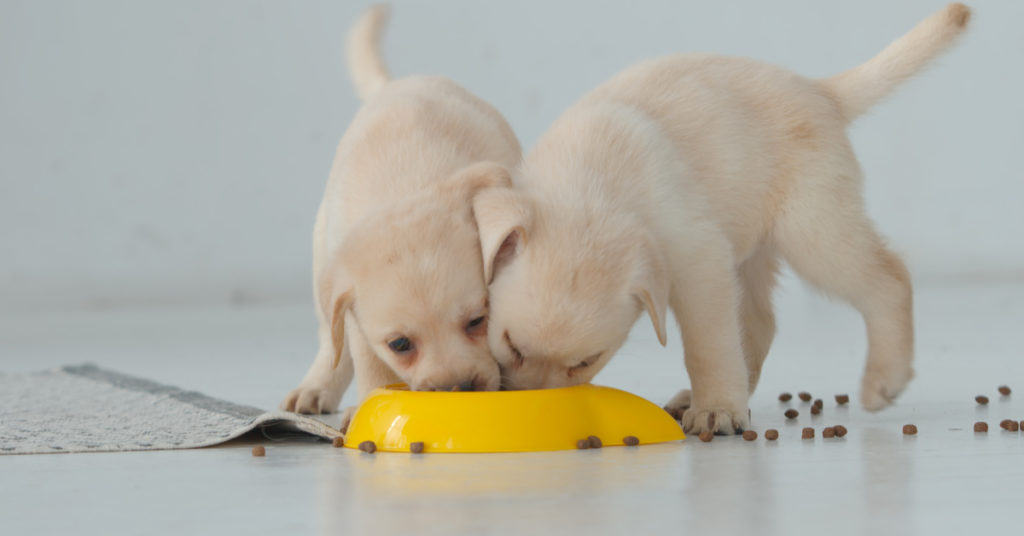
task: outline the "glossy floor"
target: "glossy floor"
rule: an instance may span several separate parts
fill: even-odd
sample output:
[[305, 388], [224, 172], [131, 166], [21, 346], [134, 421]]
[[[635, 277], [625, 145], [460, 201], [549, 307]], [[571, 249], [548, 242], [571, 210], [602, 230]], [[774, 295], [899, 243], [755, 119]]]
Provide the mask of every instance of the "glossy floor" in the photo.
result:
[[[778, 428], [782, 437], [775, 443], [727, 438], [643, 447], [508, 455], [369, 455], [320, 443], [265, 441], [267, 457], [253, 458], [248, 442], [192, 451], [0, 457], [0, 517], [4, 534], [305, 533], [389, 534], [588, 533], [931, 534], [989, 530], [1018, 531], [1024, 488], [1024, 434], [999, 430], [1001, 418], [1024, 419], [1024, 286], [973, 288], [918, 288], [918, 378], [893, 409], [870, 415], [855, 405], [837, 408], [833, 394], [849, 392], [855, 399], [865, 345], [862, 325], [854, 313], [810, 295], [791, 282], [779, 300], [780, 333], [752, 405], [754, 429]], [[259, 407], [272, 407], [302, 374], [313, 352], [311, 313], [303, 308], [268, 308], [251, 310], [139, 312], [49, 316], [12, 316], [0, 319], [0, 370], [12, 372], [86, 361]], [[598, 378], [598, 383], [621, 387], [661, 403], [685, 383], [678, 340], [661, 349], [648, 326], [640, 322], [624, 350]], [[796, 422], [786, 422], [778, 392], [808, 390], [825, 401], [823, 414], [811, 417], [808, 404], [792, 403], [802, 413]], [[851, 431], [843, 440], [820, 438], [821, 427], [842, 423]], [[903, 424], [916, 423], [920, 433], [910, 438], [900, 433]], [[816, 440], [799, 439], [804, 425], [818, 429]], [[980, 420], [989, 422], [988, 434], [974, 434], [972, 424]], [[1005, 383], [1019, 391], [1002, 398], [995, 389]], [[978, 393], [992, 399], [984, 408], [973, 402]]]

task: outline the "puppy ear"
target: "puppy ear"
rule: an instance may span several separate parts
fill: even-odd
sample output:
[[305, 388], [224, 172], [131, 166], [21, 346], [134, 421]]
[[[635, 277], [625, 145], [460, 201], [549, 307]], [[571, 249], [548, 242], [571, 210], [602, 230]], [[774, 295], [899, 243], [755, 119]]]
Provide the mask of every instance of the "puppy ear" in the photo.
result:
[[659, 341], [662, 346], [667, 345], [666, 326], [666, 320], [667, 300], [669, 292], [669, 283], [667, 263], [660, 251], [655, 245], [653, 238], [646, 234], [643, 240], [638, 242], [634, 263], [634, 271], [631, 289], [633, 296], [639, 300], [646, 310], [655, 329]]
[[479, 191], [490, 188], [509, 188], [512, 184], [510, 172], [503, 165], [493, 162], [486, 161], [476, 163], [466, 167], [457, 172], [453, 177], [443, 182], [441, 188], [455, 194], [450, 197], [460, 200], [468, 200], [474, 197]]
[[509, 188], [491, 188], [480, 191], [473, 199], [473, 212], [480, 238], [485, 282], [489, 285], [497, 274], [499, 270], [517, 256], [527, 244], [528, 234], [532, 221], [532, 213], [531, 206], [525, 196]]
[[332, 369], [338, 367], [344, 343], [344, 335], [345, 313], [352, 307], [354, 294], [351, 283], [339, 259], [335, 259], [328, 267], [328, 272], [321, 275], [321, 280], [318, 286], [318, 301], [325, 319], [330, 323], [334, 353]]

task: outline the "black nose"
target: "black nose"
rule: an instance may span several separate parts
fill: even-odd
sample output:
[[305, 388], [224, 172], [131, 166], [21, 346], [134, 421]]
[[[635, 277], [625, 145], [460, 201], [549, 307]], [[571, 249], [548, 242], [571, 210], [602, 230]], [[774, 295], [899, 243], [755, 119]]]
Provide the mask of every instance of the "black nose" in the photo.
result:
[[458, 391], [465, 391], [470, 392], [475, 391], [475, 382], [472, 380], [468, 380], [460, 383], [456, 386]]

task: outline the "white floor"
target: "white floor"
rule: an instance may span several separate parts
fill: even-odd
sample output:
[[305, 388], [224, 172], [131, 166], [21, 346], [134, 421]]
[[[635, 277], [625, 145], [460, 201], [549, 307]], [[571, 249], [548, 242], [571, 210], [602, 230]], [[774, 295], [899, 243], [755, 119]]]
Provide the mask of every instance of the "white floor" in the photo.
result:
[[[704, 532], [746, 534], [942, 534], [991, 530], [1019, 534], [1024, 486], [1024, 434], [999, 430], [1002, 418], [1024, 419], [1024, 285], [975, 288], [919, 288], [917, 293], [918, 377], [893, 409], [870, 415], [856, 407], [837, 408], [832, 395], [845, 391], [855, 398], [866, 341], [857, 315], [806, 293], [791, 280], [779, 300], [780, 333], [752, 405], [754, 429], [778, 428], [783, 436], [775, 443], [728, 438], [644, 447], [511, 455], [368, 455], [311, 442], [267, 443], [266, 458], [251, 458], [248, 443], [202, 450], [112, 454], [0, 456], [0, 534], [307, 533], [385, 534], [586, 533], [630, 534]], [[304, 307], [233, 310], [8, 316], [0, 318], [0, 371], [27, 371], [86, 361], [257, 407], [272, 408], [304, 372], [314, 349], [312, 315]], [[659, 348], [649, 326], [640, 323], [627, 347], [598, 378], [598, 383], [620, 387], [662, 403], [685, 383], [678, 340]], [[823, 416], [811, 417], [804, 403], [798, 423], [785, 422], [777, 394], [807, 390], [826, 400]], [[800, 440], [800, 427], [842, 423], [851, 431], [843, 440]], [[1007, 399], [995, 393], [999, 384], [1010, 384], [1018, 392]], [[972, 424], [979, 419], [990, 423], [989, 434], [974, 434]], [[901, 426], [913, 422], [921, 432], [915, 437], [903, 437]], [[989, 407], [977, 407], [973, 398], [982, 393], [993, 399]]]

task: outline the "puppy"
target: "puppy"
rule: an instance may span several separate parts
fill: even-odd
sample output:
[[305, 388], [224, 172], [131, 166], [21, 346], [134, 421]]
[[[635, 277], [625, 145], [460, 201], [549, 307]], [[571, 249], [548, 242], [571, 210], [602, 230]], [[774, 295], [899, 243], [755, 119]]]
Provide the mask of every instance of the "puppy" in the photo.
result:
[[748, 425], [747, 403], [776, 330], [771, 299], [780, 258], [816, 288], [847, 301], [864, 315], [870, 344], [860, 398], [867, 410], [879, 410], [892, 402], [912, 377], [913, 337], [911, 283], [902, 261], [888, 249], [865, 214], [861, 192], [861, 173], [845, 131], [848, 124], [950, 45], [965, 27], [971, 11], [957, 3], [930, 17], [865, 64], [828, 79], [812, 80], [750, 60], [704, 55], [678, 55], [637, 64], [591, 92], [558, 119], [515, 174], [522, 190], [493, 190], [474, 199], [492, 303], [489, 340], [509, 388], [522, 389], [565, 386], [589, 381], [621, 346], [641, 311], [647, 311], [661, 344], [665, 344], [666, 309], [672, 308], [681, 331], [692, 392], [684, 391], [671, 401], [668, 409], [685, 410], [683, 424], [686, 431], [731, 434]]
[[378, 52], [379, 35], [387, 19], [385, 7], [373, 7], [354, 27], [349, 37], [348, 58], [355, 85], [364, 102], [339, 145], [313, 230], [313, 281], [319, 329], [319, 350], [304, 380], [283, 400], [282, 409], [305, 413], [334, 412], [354, 373], [360, 402], [372, 388], [402, 381], [419, 390], [494, 390], [500, 386], [500, 371], [487, 345], [488, 292], [482, 269], [482, 252], [470, 200], [485, 190], [511, 186], [507, 168], [519, 164], [522, 149], [509, 125], [495, 109], [446, 78], [421, 76], [391, 81]]

